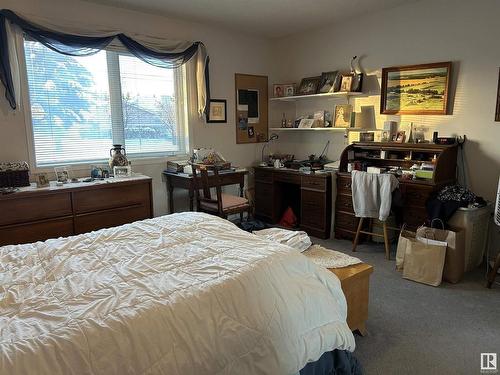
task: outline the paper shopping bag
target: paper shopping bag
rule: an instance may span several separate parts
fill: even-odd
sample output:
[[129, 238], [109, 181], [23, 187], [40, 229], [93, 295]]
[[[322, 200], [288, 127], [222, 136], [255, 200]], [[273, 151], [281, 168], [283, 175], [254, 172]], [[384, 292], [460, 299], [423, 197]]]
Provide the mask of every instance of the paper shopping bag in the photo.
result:
[[452, 227], [448, 230], [425, 227], [417, 228], [416, 237], [419, 238], [425, 238], [429, 240], [429, 243], [433, 243], [433, 241], [438, 241], [447, 244], [447, 248], [443, 273], [443, 279], [448, 282], [455, 283], [459, 282], [463, 276], [464, 272], [465, 256], [465, 232], [459, 228], [454, 228]]
[[398, 241], [396, 255], [396, 270], [402, 271], [404, 267], [404, 260], [407, 246], [411, 239], [415, 240], [415, 233], [407, 230], [403, 227], [401, 230]]
[[408, 239], [404, 260], [403, 278], [434, 286], [439, 286], [442, 280], [446, 251], [446, 245], [439, 245], [422, 242], [416, 238], [414, 239]]

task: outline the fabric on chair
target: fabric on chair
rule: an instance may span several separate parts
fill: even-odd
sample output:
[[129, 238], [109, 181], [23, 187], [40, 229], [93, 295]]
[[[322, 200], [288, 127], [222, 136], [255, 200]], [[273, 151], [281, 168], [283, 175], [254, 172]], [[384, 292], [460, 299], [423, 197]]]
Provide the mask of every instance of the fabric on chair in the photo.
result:
[[[245, 198], [237, 196], [222, 193], [222, 202], [223, 210], [236, 208], [248, 205], [248, 200]], [[218, 207], [217, 203], [213, 202], [215, 203], [200, 201], [200, 207], [206, 209], [218, 211]]]
[[353, 207], [356, 217], [373, 218], [379, 218], [380, 221], [385, 221], [390, 213], [392, 198], [392, 193], [399, 185], [397, 178], [391, 174], [377, 174], [354, 170], [351, 175], [352, 179], [352, 185], [351, 183], [352, 193]]

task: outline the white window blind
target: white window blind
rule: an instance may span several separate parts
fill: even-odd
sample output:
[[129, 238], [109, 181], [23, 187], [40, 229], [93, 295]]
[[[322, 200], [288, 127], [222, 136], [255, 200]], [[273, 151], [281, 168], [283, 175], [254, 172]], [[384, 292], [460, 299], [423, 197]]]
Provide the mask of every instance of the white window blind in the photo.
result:
[[36, 165], [40, 167], [53, 165], [98, 162], [106, 160], [113, 144], [123, 144], [129, 156], [143, 157], [164, 156], [185, 153], [187, 140], [184, 123], [183, 74], [181, 69], [165, 69], [152, 66], [130, 55], [113, 50], [100, 52], [91, 56], [81, 57], [67, 56], [53, 51], [35, 41], [25, 40], [25, 53], [29, 91]]

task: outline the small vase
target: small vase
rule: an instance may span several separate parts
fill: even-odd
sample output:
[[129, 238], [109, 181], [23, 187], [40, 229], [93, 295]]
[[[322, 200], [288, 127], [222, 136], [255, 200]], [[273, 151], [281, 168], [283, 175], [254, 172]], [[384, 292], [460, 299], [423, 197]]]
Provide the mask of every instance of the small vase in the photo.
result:
[[124, 147], [123, 147], [119, 144], [115, 144], [110, 150], [110, 154], [109, 165], [112, 171], [114, 166], [128, 166], [128, 160], [126, 156], [126, 152]]

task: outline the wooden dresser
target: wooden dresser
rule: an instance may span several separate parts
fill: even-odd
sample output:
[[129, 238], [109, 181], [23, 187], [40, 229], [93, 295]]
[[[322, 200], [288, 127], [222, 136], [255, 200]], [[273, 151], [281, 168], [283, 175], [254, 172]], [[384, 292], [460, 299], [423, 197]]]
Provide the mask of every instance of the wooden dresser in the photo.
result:
[[[426, 202], [433, 192], [440, 190], [443, 186], [455, 182], [456, 177], [457, 145], [448, 146], [422, 143], [420, 144], [367, 142], [363, 143], [359, 142], [348, 146], [341, 155], [339, 170], [337, 174], [337, 195], [335, 209], [335, 238], [354, 239], [359, 219], [355, 217], [352, 203], [351, 180], [351, 175], [347, 170], [347, 164], [355, 162], [378, 167], [399, 166], [404, 169], [423, 162], [429, 162], [436, 155], [435, 169], [433, 178], [428, 180], [400, 180], [399, 188], [401, 192], [403, 201], [402, 221], [411, 229], [415, 229], [427, 221]], [[385, 159], [380, 158], [381, 151], [385, 152]]]
[[284, 169], [278, 169], [267, 167], [255, 167], [255, 215], [262, 220], [275, 224], [279, 221], [287, 208], [291, 207], [298, 218], [300, 228], [309, 234], [321, 238], [328, 238], [330, 234], [332, 197], [331, 184], [332, 177], [330, 173], [312, 174], [302, 174], [298, 170]]
[[109, 183], [103, 182], [68, 184], [62, 187], [53, 187], [36, 189], [26, 188], [19, 192], [7, 195], [0, 195], [0, 245], [28, 243], [51, 238], [62, 237], [83, 233], [103, 228], [116, 226], [135, 221], [153, 217], [152, 198], [152, 181], [150, 177], [143, 176], [117, 180]]

